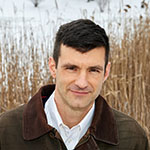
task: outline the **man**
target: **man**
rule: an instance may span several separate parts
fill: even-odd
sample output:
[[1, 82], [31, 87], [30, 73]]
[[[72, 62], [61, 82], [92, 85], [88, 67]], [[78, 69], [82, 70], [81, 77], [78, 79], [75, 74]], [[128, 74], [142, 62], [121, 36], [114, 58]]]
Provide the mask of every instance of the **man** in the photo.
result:
[[57, 33], [54, 48], [53, 57], [50, 57], [49, 62], [49, 68], [52, 76], [56, 81], [55, 85], [48, 85], [41, 88], [31, 99], [28, 103], [16, 109], [1, 115], [0, 120], [0, 150], [74, 150], [148, 150], [148, 141], [144, 131], [135, 120], [120, 112], [111, 108], [100, 94], [101, 89], [104, 82], [109, 75], [110, 66], [110, 62], [108, 62], [109, 50], [109, 40], [103, 28], [89, 20], [79, 19], [66, 24], [62, 25]]

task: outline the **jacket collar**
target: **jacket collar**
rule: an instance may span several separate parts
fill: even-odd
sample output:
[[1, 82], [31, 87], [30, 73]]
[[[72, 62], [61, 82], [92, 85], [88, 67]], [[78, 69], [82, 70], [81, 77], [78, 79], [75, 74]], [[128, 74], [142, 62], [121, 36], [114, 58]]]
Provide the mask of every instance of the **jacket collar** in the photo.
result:
[[[49, 132], [54, 129], [52, 127], [48, 125], [46, 117], [44, 110], [44, 105], [46, 101], [52, 93], [54, 91], [55, 87], [54, 85], [48, 85], [39, 89], [39, 90], [31, 99], [25, 106], [24, 112], [23, 115], [23, 138], [26, 140], [32, 140], [37, 138]], [[96, 100], [95, 105], [96, 103], [95, 108], [94, 117], [91, 125], [89, 129], [90, 134], [96, 139], [110, 144], [117, 145], [118, 143], [117, 127], [116, 124], [112, 110], [106, 102], [100, 95]]]
[[118, 145], [118, 135], [116, 121], [113, 114], [112, 110], [106, 102], [104, 98], [100, 96], [96, 99], [95, 104], [95, 111], [93, 120], [91, 125], [89, 129], [90, 133], [94, 136], [94, 138], [100, 141], [101, 141], [114, 145]]

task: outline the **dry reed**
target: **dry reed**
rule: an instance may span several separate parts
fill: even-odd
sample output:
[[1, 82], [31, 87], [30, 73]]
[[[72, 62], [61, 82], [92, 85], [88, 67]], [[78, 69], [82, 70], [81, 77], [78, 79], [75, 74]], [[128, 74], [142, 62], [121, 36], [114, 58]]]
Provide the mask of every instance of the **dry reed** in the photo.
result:
[[150, 49], [150, 18], [145, 19], [141, 18], [139, 20], [135, 20], [131, 23], [125, 24], [123, 38], [119, 41], [119, 45], [117, 41], [118, 41], [117, 37], [114, 37], [114, 35], [110, 35], [111, 43], [111, 57], [110, 61], [112, 62], [111, 74], [107, 82], [105, 83], [103, 93], [104, 96], [108, 101], [111, 106], [133, 117], [140, 123], [147, 133], [150, 140], [150, 126], [149, 122], [150, 118], [150, 68], [149, 70], [150, 62], [150, 53], [149, 55]]

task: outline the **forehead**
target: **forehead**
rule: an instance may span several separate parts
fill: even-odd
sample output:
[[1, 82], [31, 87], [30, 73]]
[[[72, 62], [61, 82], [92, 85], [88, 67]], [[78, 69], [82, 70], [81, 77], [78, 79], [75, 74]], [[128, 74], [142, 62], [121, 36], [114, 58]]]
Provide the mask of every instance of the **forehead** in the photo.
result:
[[103, 66], [105, 62], [105, 48], [103, 47], [98, 47], [91, 50], [87, 52], [83, 53], [82, 53], [79, 51], [78, 51], [74, 48], [66, 46], [62, 44], [60, 48], [61, 52], [60, 57], [59, 55], [58, 65], [61, 64], [70, 63], [78, 65], [86, 64], [89, 65], [101, 65]]

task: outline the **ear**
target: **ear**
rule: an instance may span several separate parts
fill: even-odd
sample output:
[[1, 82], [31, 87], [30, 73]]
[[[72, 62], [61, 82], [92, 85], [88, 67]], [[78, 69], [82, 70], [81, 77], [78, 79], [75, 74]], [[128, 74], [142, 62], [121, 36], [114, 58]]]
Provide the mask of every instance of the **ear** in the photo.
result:
[[108, 64], [107, 64], [104, 76], [104, 81], [106, 81], [108, 77], [110, 72], [111, 64], [109, 61]]
[[56, 78], [56, 65], [55, 61], [53, 57], [50, 57], [49, 60], [49, 69], [51, 74], [53, 78]]

